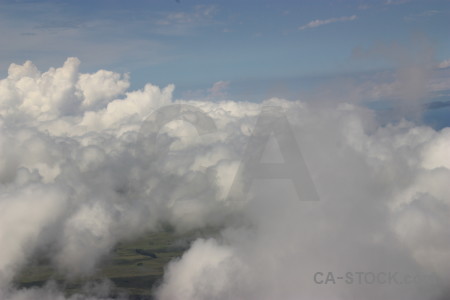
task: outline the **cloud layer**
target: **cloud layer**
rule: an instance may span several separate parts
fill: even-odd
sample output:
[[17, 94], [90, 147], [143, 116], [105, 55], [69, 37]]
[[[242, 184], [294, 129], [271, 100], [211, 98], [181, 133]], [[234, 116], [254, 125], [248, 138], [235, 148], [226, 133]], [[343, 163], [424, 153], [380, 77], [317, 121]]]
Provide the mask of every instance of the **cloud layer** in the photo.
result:
[[[10, 66], [7, 78], [0, 81], [0, 289], [0, 299], [65, 299], [62, 292], [50, 283], [44, 287], [18, 290], [13, 287], [13, 278], [36, 252], [48, 253], [53, 265], [69, 279], [91, 274], [102, 257], [108, 254], [117, 242], [144, 232], [161, 230], [161, 223], [168, 223], [180, 231], [214, 225], [222, 229], [219, 236], [196, 240], [182, 257], [168, 264], [162, 284], [154, 291], [157, 299], [347, 299], [442, 299], [450, 278], [450, 189], [447, 183], [450, 178], [450, 129], [437, 130], [406, 121], [380, 126], [372, 110], [345, 102], [323, 105], [272, 98], [259, 103], [226, 101], [216, 102], [172, 100], [173, 85], [162, 88], [149, 84], [140, 90], [128, 91], [129, 80], [126, 76], [103, 70], [90, 74], [78, 72], [79, 60], [70, 57], [62, 67], [41, 72], [30, 62]], [[238, 201], [231, 201], [227, 196], [264, 106], [278, 107], [288, 120], [321, 201], [300, 201], [292, 182], [275, 178], [254, 179], [249, 194]], [[340, 281], [335, 284], [321, 284], [313, 281], [317, 272], [337, 274], [398, 272], [402, 276], [433, 276], [433, 281], [421, 280], [407, 284], [351, 284]], [[70, 299], [108, 298], [108, 282]], [[264, 152], [263, 160], [278, 163], [280, 152], [270, 144]], [[173, 112], [183, 113], [181, 120]]]

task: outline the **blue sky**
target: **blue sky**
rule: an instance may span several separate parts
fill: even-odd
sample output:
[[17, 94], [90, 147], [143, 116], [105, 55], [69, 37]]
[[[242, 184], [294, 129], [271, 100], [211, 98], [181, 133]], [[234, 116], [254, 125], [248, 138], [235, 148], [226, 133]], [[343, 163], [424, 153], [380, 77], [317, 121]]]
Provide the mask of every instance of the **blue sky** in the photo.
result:
[[206, 93], [215, 82], [222, 81], [232, 97], [262, 97], [290, 89], [298, 93], [323, 81], [344, 76], [355, 78], [398, 67], [403, 57], [402, 51], [413, 61], [418, 58], [413, 52], [425, 45], [432, 50], [431, 58], [437, 64], [450, 58], [450, 1], [391, 0], [385, 1], [212, 1], [176, 0], [134, 1], [30, 1], [0, 1], [0, 32], [3, 38], [0, 53], [0, 72], [6, 75], [8, 64], [31, 60], [42, 70], [62, 64], [67, 57], [76, 56], [82, 60], [81, 71], [92, 72], [100, 68], [131, 74], [132, 88], [139, 88], [148, 82], [160, 85], [173, 83], [177, 86], [176, 95], [187, 97]]

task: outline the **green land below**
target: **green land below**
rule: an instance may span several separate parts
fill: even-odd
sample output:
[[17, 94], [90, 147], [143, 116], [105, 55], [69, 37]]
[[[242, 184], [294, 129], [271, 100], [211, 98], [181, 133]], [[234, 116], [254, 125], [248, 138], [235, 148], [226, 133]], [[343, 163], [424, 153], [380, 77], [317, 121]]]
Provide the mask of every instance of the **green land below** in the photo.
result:
[[88, 283], [109, 281], [112, 285], [112, 293], [119, 298], [124, 296], [129, 299], [152, 299], [152, 289], [162, 281], [165, 267], [172, 260], [180, 257], [187, 250], [194, 239], [214, 235], [214, 230], [197, 231], [182, 234], [178, 234], [170, 230], [159, 232], [148, 233], [134, 240], [118, 243], [111, 252], [100, 262], [92, 275], [81, 278], [70, 278], [56, 271], [50, 262], [49, 258], [41, 255], [34, 258], [20, 272], [14, 282], [17, 288], [23, 288], [40, 287], [51, 281], [68, 296], [78, 293], [82, 294]]

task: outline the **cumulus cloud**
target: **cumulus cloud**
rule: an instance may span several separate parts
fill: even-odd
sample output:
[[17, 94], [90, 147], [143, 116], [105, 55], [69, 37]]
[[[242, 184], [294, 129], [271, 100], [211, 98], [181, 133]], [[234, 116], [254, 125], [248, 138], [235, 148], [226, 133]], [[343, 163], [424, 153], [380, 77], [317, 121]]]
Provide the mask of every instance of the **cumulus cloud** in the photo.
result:
[[450, 66], [450, 59], [446, 59], [448, 60], [445, 60], [441, 62], [438, 64], [438, 68], [442, 69], [449, 68]]
[[[70, 58], [60, 67], [41, 72], [30, 62], [10, 66], [8, 76], [0, 82], [0, 298], [9, 300], [48, 299], [109, 299], [111, 282], [93, 283], [80, 294], [67, 296], [51, 281], [42, 287], [20, 289], [14, 288], [13, 279], [36, 253], [46, 253], [55, 268], [69, 280], [89, 275], [118, 242], [147, 232], [160, 230], [162, 224], [170, 224], [179, 232], [213, 226], [220, 230], [214, 237], [198, 238], [183, 255], [168, 264], [162, 281], [155, 291], [156, 299], [368, 299], [441, 299], [450, 279], [450, 205], [449, 132], [406, 121], [380, 125], [373, 110], [350, 103], [343, 102], [324, 105], [273, 98], [258, 102], [176, 100], [172, 98], [173, 86], [162, 88], [149, 84], [140, 90], [128, 91], [128, 76], [102, 70], [91, 74], [79, 73], [77, 58]], [[228, 197], [250, 140], [262, 142], [255, 127], [263, 107], [276, 107], [288, 121], [294, 138], [320, 201], [304, 201], [302, 193], [298, 194], [293, 181], [281, 176], [273, 178], [250, 171], [249, 192], [238, 201]], [[409, 284], [358, 283], [356, 271], [366, 274], [398, 273], [396, 280], [401, 281], [407, 276], [435, 276], [432, 282], [420, 280]], [[267, 147], [264, 158], [268, 166], [285, 175], [278, 161], [288, 158], [293, 149]], [[334, 285], [315, 282], [315, 275], [329, 272], [338, 277], [351, 273], [354, 279], [352, 284], [337, 279]], [[282, 143], [287, 136], [274, 127], [275, 142]]]
[[219, 82], [215, 82], [211, 88], [209, 89], [210, 95], [211, 98], [215, 98], [215, 99], [224, 97], [226, 94], [226, 90], [227, 90], [229, 86], [229, 82], [227, 81], [217, 81]]
[[317, 19], [310, 22], [300, 27], [299, 26], [299, 30], [303, 30], [317, 27], [333, 23], [338, 22], [344, 22], [353, 21], [357, 19], [357, 16], [355, 15], [351, 15], [353, 16], [345, 16], [336, 18], [322, 19], [324, 20]]
[[221, 81], [214, 82], [210, 88], [204, 89], [190, 90], [183, 93], [183, 98], [188, 99], [200, 99], [212, 101], [216, 101], [225, 100], [228, 96], [228, 90], [230, 85], [230, 81], [219, 80]]

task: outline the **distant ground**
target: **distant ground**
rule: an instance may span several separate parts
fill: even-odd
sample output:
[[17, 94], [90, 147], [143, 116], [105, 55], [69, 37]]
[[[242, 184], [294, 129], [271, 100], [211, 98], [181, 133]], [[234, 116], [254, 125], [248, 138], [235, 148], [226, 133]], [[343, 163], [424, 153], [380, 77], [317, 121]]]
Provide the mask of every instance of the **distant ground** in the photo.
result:
[[210, 236], [215, 230], [200, 231], [181, 234], [177, 234], [171, 231], [167, 231], [155, 233], [149, 233], [133, 241], [121, 243], [117, 245], [109, 256], [100, 264], [96, 273], [88, 278], [70, 280], [59, 274], [53, 269], [48, 259], [37, 258], [31, 263], [25, 267], [16, 279], [15, 283], [20, 288], [38, 286], [42, 286], [49, 280], [54, 280], [58, 286], [64, 289], [68, 295], [81, 291], [83, 286], [88, 282], [99, 281], [106, 279], [111, 281], [114, 285], [113, 291], [117, 295], [126, 295], [132, 299], [151, 299], [152, 287], [162, 279], [164, 268], [170, 260], [181, 256], [183, 252], [187, 249], [194, 238]]

